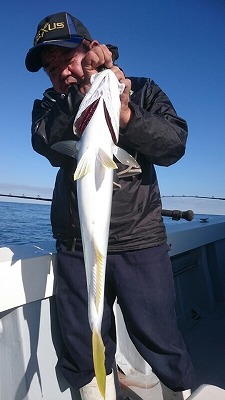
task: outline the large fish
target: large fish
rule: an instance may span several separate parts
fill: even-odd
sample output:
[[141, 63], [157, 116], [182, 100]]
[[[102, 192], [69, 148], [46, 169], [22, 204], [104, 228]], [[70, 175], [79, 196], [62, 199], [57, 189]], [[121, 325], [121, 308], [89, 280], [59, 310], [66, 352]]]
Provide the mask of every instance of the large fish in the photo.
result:
[[93, 359], [95, 374], [100, 392], [105, 399], [105, 384], [106, 380], [105, 359], [105, 347], [101, 335], [101, 328], [104, 304], [104, 297], [105, 275], [111, 207], [113, 188], [113, 171], [118, 167], [113, 159], [113, 155], [122, 163], [140, 171], [140, 167], [134, 158], [122, 149], [116, 146], [119, 136], [120, 96], [124, 88], [118, 81], [114, 73], [108, 69], [92, 76], [92, 85], [81, 104], [74, 122], [74, 131], [81, 139], [75, 142], [71, 141], [59, 142], [51, 147], [56, 150], [77, 157], [78, 162], [74, 177], [77, 182], [77, 188], [78, 206], [87, 282], [88, 298], [88, 316], [92, 334]]

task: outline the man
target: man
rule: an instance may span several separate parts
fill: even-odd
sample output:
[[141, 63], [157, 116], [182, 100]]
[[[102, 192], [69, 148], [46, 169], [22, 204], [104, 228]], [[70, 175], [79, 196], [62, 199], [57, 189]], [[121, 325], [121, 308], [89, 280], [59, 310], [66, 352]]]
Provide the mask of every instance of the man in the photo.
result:
[[121, 308], [129, 335], [138, 351], [151, 366], [154, 372], [164, 384], [174, 391], [184, 390], [191, 387], [193, 374], [192, 367], [187, 351], [177, 327], [174, 307], [175, 297], [171, 264], [168, 254], [165, 228], [161, 215], [161, 200], [154, 165], [169, 166], [181, 158], [184, 154], [187, 135], [187, 126], [185, 121], [178, 117], [168, 98], [151, 79], [141, 78], [126, 78], [122, 70], [112, 62], [117, 58], [117, 48], [104, 45], [93, 39], [83, 24], [71, 15], [63, 12], [46, 17], [38, 26], [33, 46], [26, 55], [26, 66], [29, 71], [36, 72], [41, 68], [45, 70], [51, 81], [53, 88], [46, 90], [42, 100], [35, 100], [32, 115], [32, 143], [34, 150], [46, 157], [53, 166], [60, 167], [56, 180], [53, 196], [51, 214], [53, 236], [57, 241], [58, 259], [56, 297], [58, 313], [66, 351], [61, 364], [64, 375], [74, 388], [80, 389], [82, 399], [102, 399], [97, 386], [93, 368], [91, 335], [87, 312], [87, 290], [76, 194], [76, 184], [72, 178], [77, 164], [73, 158], [55, 151], [50, 147], [56, 142], [66, 140], [78, 140], [73, 133], [73, 122], [81, 102], [90, 87], [90, 78], [103, 67], [111, 69], [119, 81], [125, 85], [121, 100], [120, 127], [119, 146], [125, 149], [136, 158], [141, 168], [141, 173], [133, 174], [118, 162], [118, 172], [115, 177], [119, 184], [113, 194], [106, 275], [105, 302], [102, 326], [102, 335], [106, 350], [106, 399], [112, 400], [116, 399], [112, 370], [116, 347], [115, 323], [112, 308], [116, 297]]

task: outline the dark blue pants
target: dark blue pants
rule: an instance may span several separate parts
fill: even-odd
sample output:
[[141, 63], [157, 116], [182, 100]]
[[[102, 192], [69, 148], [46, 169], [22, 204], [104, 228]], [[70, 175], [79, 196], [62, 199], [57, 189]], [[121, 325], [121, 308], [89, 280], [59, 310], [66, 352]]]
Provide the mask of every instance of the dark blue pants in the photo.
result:
[[[121, 308], [129, 336], [142, 357], [151, 365], [153, 371], [164, 384], [175, 391], [184, 390], [192, 387], [193, 371], [192, 365], [181, 335], [177, 327], [175, 311], [175, 295], [171, 263], [168, 253], [167, 244], [157, 247], [108, 255], [107, 262], [104, 312], [102, 326], [102, 335], [106, 350], [106, 368], [107, 374], [111, 372], [113, 363], [115, 359], [116, 343], [115, 321], [112, 308], [116, 297]], [[66, 348], [66, 352], [61, 364], [64, 376], [76, 390], [91, 381], [94, 375], [92, 353], [92, 338], [88, 320], [87, 307], [87, 295], [86, 278], [82, 251], [68, 252], [63, 246], [58, 255], [59, 259], [58, 266], [56, 293], [57, 306], [62, 333]]]

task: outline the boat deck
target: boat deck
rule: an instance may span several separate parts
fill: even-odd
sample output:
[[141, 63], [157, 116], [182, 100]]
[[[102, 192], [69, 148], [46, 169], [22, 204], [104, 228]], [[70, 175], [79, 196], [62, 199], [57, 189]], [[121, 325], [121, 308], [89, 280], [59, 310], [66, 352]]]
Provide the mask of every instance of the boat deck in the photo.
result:
[[[213, 385], [223, 389], [225, 389], [225, 304], [219, 306], [208, 314], [204, 314], [204, 313], [196, 315], [192, 325], [184, 328], [185, 332], [183, 335], [193, 363], [196, 375], [195, 383], [192, 389], [192, 393], [198, 388], [203, 385]], [[189, 395], [185, 396], [180, 393], [176, 395], [169, 391], [163, 392], [160, 383], [151, 388], [147, 392], [143, 389], [135, 387], [123, 387], [122, 385], [123, 396], [116, 398], [119, 400], [163, 400], [181, 400], [188, 399]], [[220, 393], [220, 398], [225, 400], [225, 393], [224, 395]], [[206, 398], [213, 399], [210, 395]]]
[[225, 305], [221, 305], [211, 312], [209, 314], [196, 316], [196, 322], [193, 327], [189, 329], [183, 334], [186, 344], [191, 356], [196, 373], [195, 389], [202, 384], [211, 384], [219, 387], [225, 389]]
[[[72, 391], [58, 369], [58, 359], [64, 347], [60, 332], [55, 306], [54, 291], [54, 276], [55, 264], [57, 260], [53, 243], [44, 242], [36, 245], [12, 246], [0, 248], [0, 358], [4, 361], [0, 363], [0, 399], [47, 400], [51, 399], [70, 400], [80, 400], [79, 393]], [[205, 222], [196, 220], [190, 223], [169, 223], [167, 229], [174, 275], [177, 300], [176, 308], [179, 326], [190, 353], [196, 373], [195, 389], [203, 384], [209, 384], [225, 389], [225, 229], [225, 216], [212, 216]], [[121, 354], [133, 368], [141, 374], [146, 375], [146, 379], [151, 378], [151, 368], [134, 350], [123, 330], [121, 323], [118, 330], [118, 349], [122, 349]], [[127, 393], [124, 399], [137, 400], [184, 400], [173, 393], [166, 395], [162, 392], [160, 384], [157, 380], [153, 386], [138, 387], [139, 391], [135, 393]]]

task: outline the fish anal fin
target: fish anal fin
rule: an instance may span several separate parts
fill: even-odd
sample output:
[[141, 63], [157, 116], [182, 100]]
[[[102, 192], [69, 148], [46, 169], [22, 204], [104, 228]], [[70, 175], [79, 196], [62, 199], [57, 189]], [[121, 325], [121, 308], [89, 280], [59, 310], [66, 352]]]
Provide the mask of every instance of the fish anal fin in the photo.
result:
[[98, 157], [101, 163], [105, 168], [112, 169], [116, 169], [118, 168], [115, 162], [114, 161], [103, 149], [99, 148], [98, 155]]
[[95, 297], [96, 309], [98, 313], [98, 311], [101, 298], [103, 295], [103, 280], [104, 278], [103, 273], [104, 257], [98, 248], [96, 244], [94, 245], [95, 255], [95, 262], [96, 272], [95, 291]]
[[106, 378], [105, 359], [105, 347], [102, 339], [99, 333], [94, 329], [92, 335], [92, 343], [93, 355], [94, 369], [97, 382], [99, 390], [104, 399], [105, 399]]

